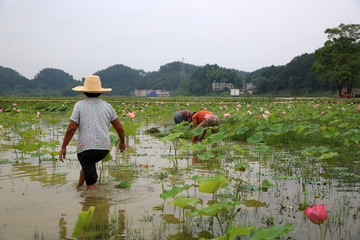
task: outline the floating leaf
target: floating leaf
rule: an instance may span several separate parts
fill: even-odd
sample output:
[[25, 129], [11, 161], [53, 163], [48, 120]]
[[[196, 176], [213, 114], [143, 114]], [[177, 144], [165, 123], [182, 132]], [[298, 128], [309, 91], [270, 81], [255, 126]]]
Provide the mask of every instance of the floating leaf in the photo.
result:
[[35, 150], [39, 149], [39, 145], [37, 144], [31, 144], [24, 146], [22, 150], [25, 152], [37, 151]]
[[293, 226], [289, 223], [286, 223], [284, 226], [280, 227], [278, 227], [274, 225], [267, 229], [263, 228], [260, 228], [253, 232], [252, 236], [248, 239], [251, 240], [272, 240], [282, 235], [284, 236], [288, 235], [288, 232], [294, 230]]
[[254, 207], [258, 208], [259, 207], [265, 207], [268, 205], [264, 202], [262, 202], [255, 200], [248, 200], [243, 204], [247, 207]]
[[126, 180], [122, 182], [116, 185], [115, 184], [115, 188], [127, 188], [127, 189], [131, 188], [131, 182], [128, 180]]
[[234, 166], [235, 170], [239, 171], [243, 171], [251, 169], [250, 168], [250, 167], [248, 163], [240, 163], [242, 164], [237, 164]]
[[39, 133], [40, 132], [34, 131], [34, 130], [30, 128], [30, 129], [27, 130], [20, 135], [25, 138], [30, 138], [35, 135]]
[[310, 184], [315, 185], [326, 185], [327, 182], [321, 181], [306, 181]]
[[215, 155], [213, 153], [209, 152], [204, 152], [200, 154], [199, 153], [198, 158], [201, 160], [208, 160], [215, 157]]
[[14, 164], [19, 162], [17, 161], [11, 161], [7, 159], [0, 159], [0, 164]]
[[328, 153], [323, 154], [317, 159], [324, 160], [329, 159], [334, 157], [338, 157], [336, 156], [340, 155], [336, 152], [330, 152]]
[[44, 148], [53, 148], [58, 146], [59, 145], [59, 141], [54, 141], [50, 143], [46, 143], [44, 146]]
[[191, 205], [196, 206], [200, 199], [193, 197], [188, 198], [184, 197], [177, 197], [173, 199], [174, 200], [168, 203], [169, 204], [170, 204], [183, 208], [188, 207], [186, 206]]
[[45, 153], [47, 152], [37, 152], [32, 154], [31, 153], [31, 157], [41, 157], [47, 154]]
[[263, 179], [262, 186], [264, 188], [268, 188], [275, 187], [277, 186], [267, 180], [266, 178], [264, 181]]
[[70, 237], [76, 237], [78, 236], [85, 231], [88, 226], [90, 225], [95, 208], [94, 206], [91, 206], [88, 211], [81, 211], [79, 215], [78, 216], [77, 223], [76, 221], [75, 227], [72, 233], [72, 236]]
[[[230, 207], [231, 207], [235, 204], [232, 202], [224, 202], [220, 203], [214, 204], [207, 208], [199, 209], [195, 209], [190, 212], [186, 212], [186, 215], [184, 216], [189, 216], [194, 217], [198, 215], [211, 216], [216, 216], [218, 212], [219, 212], [224, 209], [224, 210], [229, 208]], [[237, 202], [237, 204], [241, 204], [241, 202]]]
[[293, 180], [298, 179], [298, 177], [292, 176], [275, 176], [276, 179], [283, 180]]
[[[224, 240], [237, 239], [237, 236], [241, 236], [239, 235], [245, 236], [250, 234], [251, 232], [251, 231], [255, 230], [255, 227], [253, 226], [248, 227], [250, 228], [240, 227], [230, 227], [229, 231], [224, 235], [222, 236], [216, 237], [218, 238], [214, 238], [211, 240]], [[204, 240], [202, 237], [200, 240]]]
[[271, 147], [269, 146], [262, 145], [264, 146], [259, 146], [254, 148], [249, 151], [254, 152], [264, 152], [262, 153], [267, 152], [269, 152], [271, 149]]
[[308, 155], [321, 154], [325, 153], [329, 151], [329, 148], [323, 146], [315, 147], [317, 146], [313, 146], [309, 148], [302, 151], [303, 154]]
[[173, 215], [175, 214], [160, 214], [160, 218], [161, 216], [162, 218], [166, 223], [173, 224], [179, 224], [181, 221], [177, 218]]
[[160, 194], [160, 197], [164, 199], [171, 197], [175, 197], [176, 195], [184, 190], [186, 190], [192, 187], [191, 185], [187, 184], [186, 185], [182, 187], [178, 187], [174, 186], [171, 190], [163, 190], [163, 193]]

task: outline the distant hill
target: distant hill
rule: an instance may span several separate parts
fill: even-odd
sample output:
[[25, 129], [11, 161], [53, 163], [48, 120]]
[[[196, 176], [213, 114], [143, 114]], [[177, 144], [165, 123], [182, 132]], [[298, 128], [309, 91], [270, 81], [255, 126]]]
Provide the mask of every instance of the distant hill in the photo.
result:
[[[290, 94], [306, 94], [317, 91], [332, 91], [336, 88], [333, 83], [324, 82], [322, 84], [311, 71], [311, 67], [315, 61], [313, 54], [306, 54], [293, 58], [288, 64], [281, 66], [270, 66], [259, 69], [250, 73], [234, 69], [230, 69], [214, 65], [197, 66], [177, 61], [163, 65], [158, 71], [148, 72], [131, 68], [120, 64], [114, 65], [94, 73], [100, 76], [103, 87], [114, 89], [106, 95], [113, 96], [129, 96], [131, 91], [142, 89], [163, 90], [172, 91], [174, 95], [183, 96], [222, 95], [228, 95], [230, 91], [216, 92], [212, 92], [212, 84], [214, 81], [218, 82], [233, 83], [236, 88], [241, 88], [243, 83], [256, 83], [256, 93], [261, 94], [273, 93], [275, 94], [285, 90]], [[74, 80], [73, 76], [59, 69], [47, 68], [42, 70], [31, 80], [24, 77], [14, 70], [0, 66], [0, 96], [78, 96], [82, 93], [75, 92], [70, 89], [83, 83]]]
[[4, 96], [9, 95], [24, 95], [27, 90], [31, 87], [31, 84], [28, 79], [20, 75], [19, 73], [12, 69], [0, 66], [0, 82], [1, 86], [0, 91], [0, 95]]

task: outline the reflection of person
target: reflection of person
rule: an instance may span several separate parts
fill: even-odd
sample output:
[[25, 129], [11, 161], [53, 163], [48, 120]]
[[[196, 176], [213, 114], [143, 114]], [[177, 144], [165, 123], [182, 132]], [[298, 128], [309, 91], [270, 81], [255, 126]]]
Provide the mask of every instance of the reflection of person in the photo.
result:
[[194, 112], [189, 111], [187, 110], [183, 110], [181, 111], [177, 111], [174, 116], [174, 120], [175, 124], [179, 124], [183, 122], [184, 121], [190, 123], [192, 120], [192, 118], [191, 118]]
[[126, 149], [124, 131], [122, 126], [116, 115], [116, 112], [110, 104], [98, 98], [103, 93], [110, 92], [112, 88], [102, 88], [100, 78], [97, 76], [87, 76], [84, 83], [84, 86], [77, 86], [71, 90], [82, 92], [87, 96], [87, 98], [76, 103], [70, 118], [70, 122], [67, 128], [59, 155], [59, 160], [63, 162], [63, 160], [66, 156], [66, 148], [78, 128], [77, 146], [76, 150], [78, 158], [82, 167], [79, 178], [78, 187], [82, 186], [86, 180], [87, 189], [96, 189], [96, 184], [98, 176], [96, 172], [96, 163], [103, 159], [108, 154], [111, 147], [109, 129], [110, 122], [117, 132], [120, 139], [119, 148], [121, 152]]
[[[218, 116], [211, 112], [203, 110], [202, 110], [198, 112], [197, 111], [194, 115], [193, 113], [192, 119], [195, 128], [201, 126], [205, 128], [208, 127], [220, 126], [220, 121], [218, 117]], [[193, 136], [192, 139], [192, 143], [196, 143], [202, 140], [204, 137], [207, 131], [206, 129], [205, 129], [200, 137], [200, 138], [197, 136]], [[218, 132], [219, 130], [217, 127], [216, 129], [212, 129], [212, 133]]]

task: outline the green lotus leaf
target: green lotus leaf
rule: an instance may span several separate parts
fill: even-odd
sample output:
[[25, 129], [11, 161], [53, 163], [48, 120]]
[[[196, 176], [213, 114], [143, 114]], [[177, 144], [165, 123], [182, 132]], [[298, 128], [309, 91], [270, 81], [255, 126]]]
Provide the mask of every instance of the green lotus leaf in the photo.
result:
[[76, 237], [78, 236], [85, 231], [88, 226], [90, 225], [95, 208], [94, 206], [91, 206], [88, 211], [82, 211], [79, 213], [77, 221], [71, 237]]
[[188, 207], [186, 206], [191, 205], [196, 206], [200, 199], [193, 197], [188, 198], [184, 197], [177, 197], [173, 199], [174, 200], [168, 203], [169, 204], [170, 204], [183, 208]]
[[264, 188], [268, 188], [275, 187], [277, 186], [267, 180], [266, 178], [264, 181], [263, 179], [262, 186]]
[[253, 232], [252, 236], [248, 239], [251, 240], [272, 240], [282, 235], [285, 236], [289, 234], [287, 233], [294, 230], [293, 226], [289, 223], [287, 223], [281, 227], [278, 227], [274, 225], [267, 229], [263, 228], [260, 228]]
[[206, 178], [204, 177], [199, 179], [199, 184], [201, 184], [199, 188], [199, 192], [209, 193], [213, 193], [220, 189], [222, 187], [226, 187], [229, 183], [228, 179], [222, 176], [216, 176], [212, 178]]
[[222, 140], [226, 137], [226, 133], [224, 132], [219, 132], [215, 134], [212, 134], [207, 138], [210, 145], [211, 144], [216, 143]]

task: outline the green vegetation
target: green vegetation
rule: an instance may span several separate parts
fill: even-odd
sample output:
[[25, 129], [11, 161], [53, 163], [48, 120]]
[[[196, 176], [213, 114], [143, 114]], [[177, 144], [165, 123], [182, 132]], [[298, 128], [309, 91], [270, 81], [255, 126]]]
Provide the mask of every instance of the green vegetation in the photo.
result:
[[[317, 231], [304, 217], [303, 209], [314, 204], [327, 204], [329, 218], [323, 223], [322, 233], [325, 237], [334, 236], [339, 239], [358, 236], [349, 227], [357, 224], [359, 219], [358, 190], [360, 177], [359, 168], [359, 138], [360, 104], [350, 100], [326, 99], [241, 99], [213, 98], [207, 97], [202, 100], [195, 98], [186, 99], [179, 98], [163, 102], [143, 100], [137, 102], [113, 99], [112, 104], [124, 126], [128, 148], [122, 157], [116, 151], [116, 138], [111, 138], [114, 150], [113, 159], [100, 164], [99, 194], [105, 191], [104, 195], [89, 196], [93, 212], [80, 212], [85, 215], [75, 224], [76, 216], [70, 220], [71, 213], [67, 212], [75, 236], [85, 236], [89, 239], [120, 239], [124, 236], [130, 239], [234, 239], [238, 236], [249, 239], [275, 239], [281, 236], [297, 239], [316, 239]], [[21, 178], [21, 184], [31, 180], [31, 187], [37, 182], [42, 184], [41, 192], [48, 197], [64, 195], [64, 191], [74, 197], [79, 194], [72, 188], [71, 177], [78, 161], [68, 158], [66, 163], [58, 165], [56, 157], [60, 146], [58, 139], [67, 124], [61, 120], [67, 119], [75, 102], [70, 99], [61, 102], [52, 100], [35, 102], [31, 99], [0, 100], [1, 146], [8, 156], [0, 161], [4, 174], [10, 174], [13, 188], [1, 190], [5, 197], [16, 185], [16, 179]], [[200, 134], [203, 129], [193, 129], [191, 124], [182, 124], [174, 126], [172, 117], [175, 111], [186, 108], [192, 110], [207, 109], [217, 114], [221, 120], [219, 132], [215, 134], [208, 133], [202, 143], [192, 144], [188, 141], [193, 134]], [[146, 213], [132, 218], [132, 200], [135, 204], [142, 199], [127, 197], [133, 191], [138, 197], [139, 188], [145, 190], [150, 206], [144, 206]], [[117, 195], [126, 197], [126, 219], [135, 219], [125, 227], [124, 219], [114, 215], [123, 213], [109, 210], [111, 205], [121, 208], [125, 204], [116, 200]], [[67, 202], [64, 206], [55, 200], [56, 207], [66, 212], [71, 204]], [[153, 145], [154, 134], [160, 132], [164, 135]], [[141, 138], [140, 130], [143, 126], [147, 128], [146, 139]], [[46, 230], [35, 226], [37, 236]], [[135, 118], [128, 117], [127, 112], [136, 112]], [[2, 212], [6, 220], [12, 212]], [[63, 231], [62, 239], [72, 233]], [[12, 167], [12, 173], [7, 172], [7, 166]], [[150, 228], [143, 227], [138, 224], [149, 224]], [[17, 177], [17, 171], [26, 174]], [[27, 199], [28, 192], [20, 199]], [[57, 193], [46, 194], [56, 189]], [[52, 162], [46, 168], [45, 162]], [[163, 151], [160, 146], [167, 146]], [[112, 199], [106, 200], [107, 194]], [[66, 222], [61, 226], [66, 229]]]

